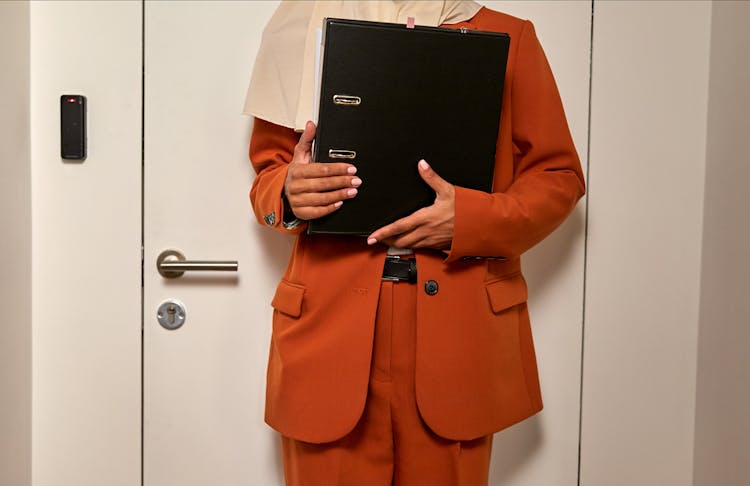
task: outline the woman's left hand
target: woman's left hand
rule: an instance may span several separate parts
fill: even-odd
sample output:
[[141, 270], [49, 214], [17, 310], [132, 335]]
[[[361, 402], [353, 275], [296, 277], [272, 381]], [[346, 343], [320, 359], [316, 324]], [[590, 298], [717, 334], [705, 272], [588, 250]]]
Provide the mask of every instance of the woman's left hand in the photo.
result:
[[423, 180], [436, 192], [436, 198], [432, 205], [419, 209], [410, 215], [378, 229], [369, 236], [367, 240], [368, 246], [380, 242], [386, 245], [402, 248], [429, 248], [442, 250], [450, 248], [453, 236], [455, 209], [455, 187], [440, 177], [423, 159], [418, 162], [418, 171]]

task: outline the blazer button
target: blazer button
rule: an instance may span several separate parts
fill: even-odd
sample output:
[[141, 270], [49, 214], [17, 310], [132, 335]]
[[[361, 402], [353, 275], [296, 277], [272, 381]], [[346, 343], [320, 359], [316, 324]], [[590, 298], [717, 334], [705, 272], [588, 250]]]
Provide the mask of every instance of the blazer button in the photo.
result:
[[438, 285], [437, 281], [433, 280], [428, 280], [425, 284], [425, 292], [429, 295], [433, 295], [437, 294], [438, 290]]

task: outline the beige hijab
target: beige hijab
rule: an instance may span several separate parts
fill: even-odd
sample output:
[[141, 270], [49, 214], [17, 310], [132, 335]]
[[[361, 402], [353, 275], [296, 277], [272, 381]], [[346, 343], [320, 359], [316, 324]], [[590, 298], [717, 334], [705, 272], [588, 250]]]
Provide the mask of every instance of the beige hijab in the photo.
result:
[[457, 23], [472, 18], [482, 6], [472, 1], [447, 0], [443, 1], [421, 0], [414, 1], [384, 0], [346, 1], [305, 1], [283, 0], [265, 28], [248, 89], [243, 112], [302, 132], [305, 122], [313, 117], [316, 43], [316, 30], [321, 27], [324, 17], [400, 23], [406, 23], [408, 17], [414, 17], [416, 25], [437, 26], [446, 23]]

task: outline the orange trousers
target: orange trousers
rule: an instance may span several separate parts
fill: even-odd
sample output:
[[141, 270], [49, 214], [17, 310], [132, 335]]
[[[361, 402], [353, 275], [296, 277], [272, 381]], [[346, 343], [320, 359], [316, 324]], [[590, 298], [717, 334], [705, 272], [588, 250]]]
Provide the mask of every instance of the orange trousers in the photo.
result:
[[414, 379], [415, 371], [416, 296], [418, 287], [415, 283], [382, 281], [375, 330], [373, 354], [367, 400], [361, 419], [349, 435], [331, 443], [313, 444], [281, 437], [286, 486], [487, 486], [492, 442], [492, 434], [470, 441], [450, 441], [435, 435], [422, 421], [416, 404]]

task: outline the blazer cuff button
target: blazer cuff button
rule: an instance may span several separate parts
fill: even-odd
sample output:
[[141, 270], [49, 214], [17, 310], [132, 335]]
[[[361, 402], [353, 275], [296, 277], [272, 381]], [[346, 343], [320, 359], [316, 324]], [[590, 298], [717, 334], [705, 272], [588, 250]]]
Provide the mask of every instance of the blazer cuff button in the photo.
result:
[[276, 217], [275, 212], [273, 212], [266, 214], [263, 218], [265, 223], [269, 226], [274, 226], [276, 222]]

